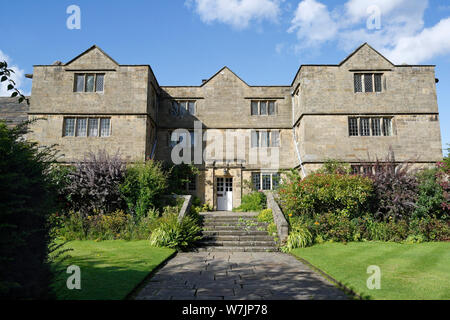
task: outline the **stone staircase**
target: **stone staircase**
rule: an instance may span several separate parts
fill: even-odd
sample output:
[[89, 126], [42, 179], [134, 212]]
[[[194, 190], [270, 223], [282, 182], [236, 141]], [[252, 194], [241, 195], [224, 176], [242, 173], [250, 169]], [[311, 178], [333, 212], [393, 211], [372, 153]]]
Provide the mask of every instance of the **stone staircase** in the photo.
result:
[[214, 212], [202, 213], [203, 221], [203, 238], [198, 244], [198, 251], [243, 252], [268, 252], [279, 251], [274, 238], [269, 235], [267, 231], [267, 224], [257, 221], [256, 217], [257, 213]]

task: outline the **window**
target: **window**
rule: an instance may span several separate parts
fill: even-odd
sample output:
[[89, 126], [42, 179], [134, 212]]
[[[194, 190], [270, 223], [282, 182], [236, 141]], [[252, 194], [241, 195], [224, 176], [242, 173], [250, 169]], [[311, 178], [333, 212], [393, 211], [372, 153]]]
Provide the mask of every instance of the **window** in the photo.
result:
[[75, 136], [75, 123], [76, 119], [74, 118], [65, 118], [64, 121], [64, 136]]
[[369, 123], [370, 119], [368, 118], [361, 118], [360, 121], [360, 130], [361, 136], [370, 136], [370, 128]]
[[261, 188], [261, 177], [260, 173], [252, 173], [252, 178], [253, 186], [255, 190], [260, 190]]
[[276, 188], [279, 184], [280, 182], [280, 175], [277, 173], [262, 173], [257, 172], [253, 173], [252, 174], [252, 180], [253, 188], [256, 190], [272, 190]]
[[260, 114], [258, 112], [258, 102], [252, 101], [251, 104], [251, 115], [256, 115]]
[[363, 74], [354, 74], [354, 89], [355, 93], [362, 92], [382, 92], [382, 74], [365, 73]]
[[349, 118], [349, 135], [352, 136], [357, 136], [359, 135], [358, 126], [358, 118]]
[[349, 136], [392, 136], [392, 118], [388, 118], [374, 117], [375, 118], [362, 117], [360, 118], [352, 117], [348, 119], [349, 132]]
[[390, 118], [383, 118], [383, 135], [386, 136], [391, 136], [392, 134], [392, 122]]
[[103, 92], [104, 90], [104, 74], [75, 74], [75, 77], [74, 92]]
[[195, 192], [197, 189], [196, 184], [197, 186], [197, 176], [195, 175], [191, 175], [193, 176], [186, 177], [185, 181], [186, 180], [188, 180], [185, 184], [184, 189], [189, 192]]
[[98, 132], [99, 119], [95, 118], [90, 118], [88, 122], [89, 133], [88, 131], [89, 136], [93, 137], [97, 137], [99, 130]]
[[191, 115], [195, 115], [196, 113], [196, 101], [173, 101], [172, 103], [172, 107], [170, 111], [170, 114], [174, 116], [182, 116], [186, 114], [187, 113]]
[[100, 132], [102, 137], [109, 137], [110, 135], [110, 119], [108, 118], [101, 118], [100, 121]]
[[251, 134], [251, 146], [252, 148], [256, 148], [260, 147], [262, 148], [273, 147], [280, 147], [280, 132], [278, 131], [252, 131]]
[[373, 118], [371, 119], [372, 129], [372, 135], [375, 136], [381, 136], [381, 129], [380, 122], [380, 118]]
[[276, 110], [275, 101], [263, 100], [265, 101], [252, 101], [251, 104], [251, 114], [252, 116], [263, 115], [276, 115]]
[[86, 137], [87, 135], [87, 118], [78, 118], [77, 121], [77, 129], [76, 136], [81, 137]]
[[84, 118], [80, 117], [78, 118], [64, 118], [64, 127], [63, 131], [65, 137], [100, 137], [109, 137], [111, 129], [110, 128], [110, 118]]

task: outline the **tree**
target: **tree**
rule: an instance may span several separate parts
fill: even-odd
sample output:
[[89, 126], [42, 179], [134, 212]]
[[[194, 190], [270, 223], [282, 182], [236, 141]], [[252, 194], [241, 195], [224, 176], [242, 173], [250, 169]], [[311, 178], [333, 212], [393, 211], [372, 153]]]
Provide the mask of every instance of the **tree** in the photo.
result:
[[18, 101], [21, 103], [25, 100], [29, 106], [29, 99], [24, 96], [17, 88], [15, 88], [16, 84], [11, 78], [11, 73], [14, 73], [14, 70], [8, 68], [8, 65], [6, 61], [0, 61], [0, 82], [3, 82], [8, 81], [7, 88], [8, 91], [12, 90], [11, 97], [19, 97]]

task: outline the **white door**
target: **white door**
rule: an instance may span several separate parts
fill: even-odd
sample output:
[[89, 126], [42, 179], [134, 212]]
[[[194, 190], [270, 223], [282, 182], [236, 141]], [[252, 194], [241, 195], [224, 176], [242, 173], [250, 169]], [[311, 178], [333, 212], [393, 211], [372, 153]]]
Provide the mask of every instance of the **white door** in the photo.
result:
[[217, 210], [220, 211], [232, 211], [233, 207], [233, 178], [217, 178]]

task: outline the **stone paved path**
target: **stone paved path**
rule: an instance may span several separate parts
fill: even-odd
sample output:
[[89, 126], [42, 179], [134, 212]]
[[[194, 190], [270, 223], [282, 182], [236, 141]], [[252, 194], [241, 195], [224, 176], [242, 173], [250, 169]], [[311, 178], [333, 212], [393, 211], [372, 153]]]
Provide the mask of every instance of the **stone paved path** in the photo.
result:
[[141, 300], [275, 300], [346, 299], [346, 295], [308, 267], [293, 257], [287, 254], [271, 252], [255, 252], [251, 253], [243, 252], [192, 252], [190, 253], [180, 253], [155, 274], [147, 285], [138, 295], [136, 299]]

